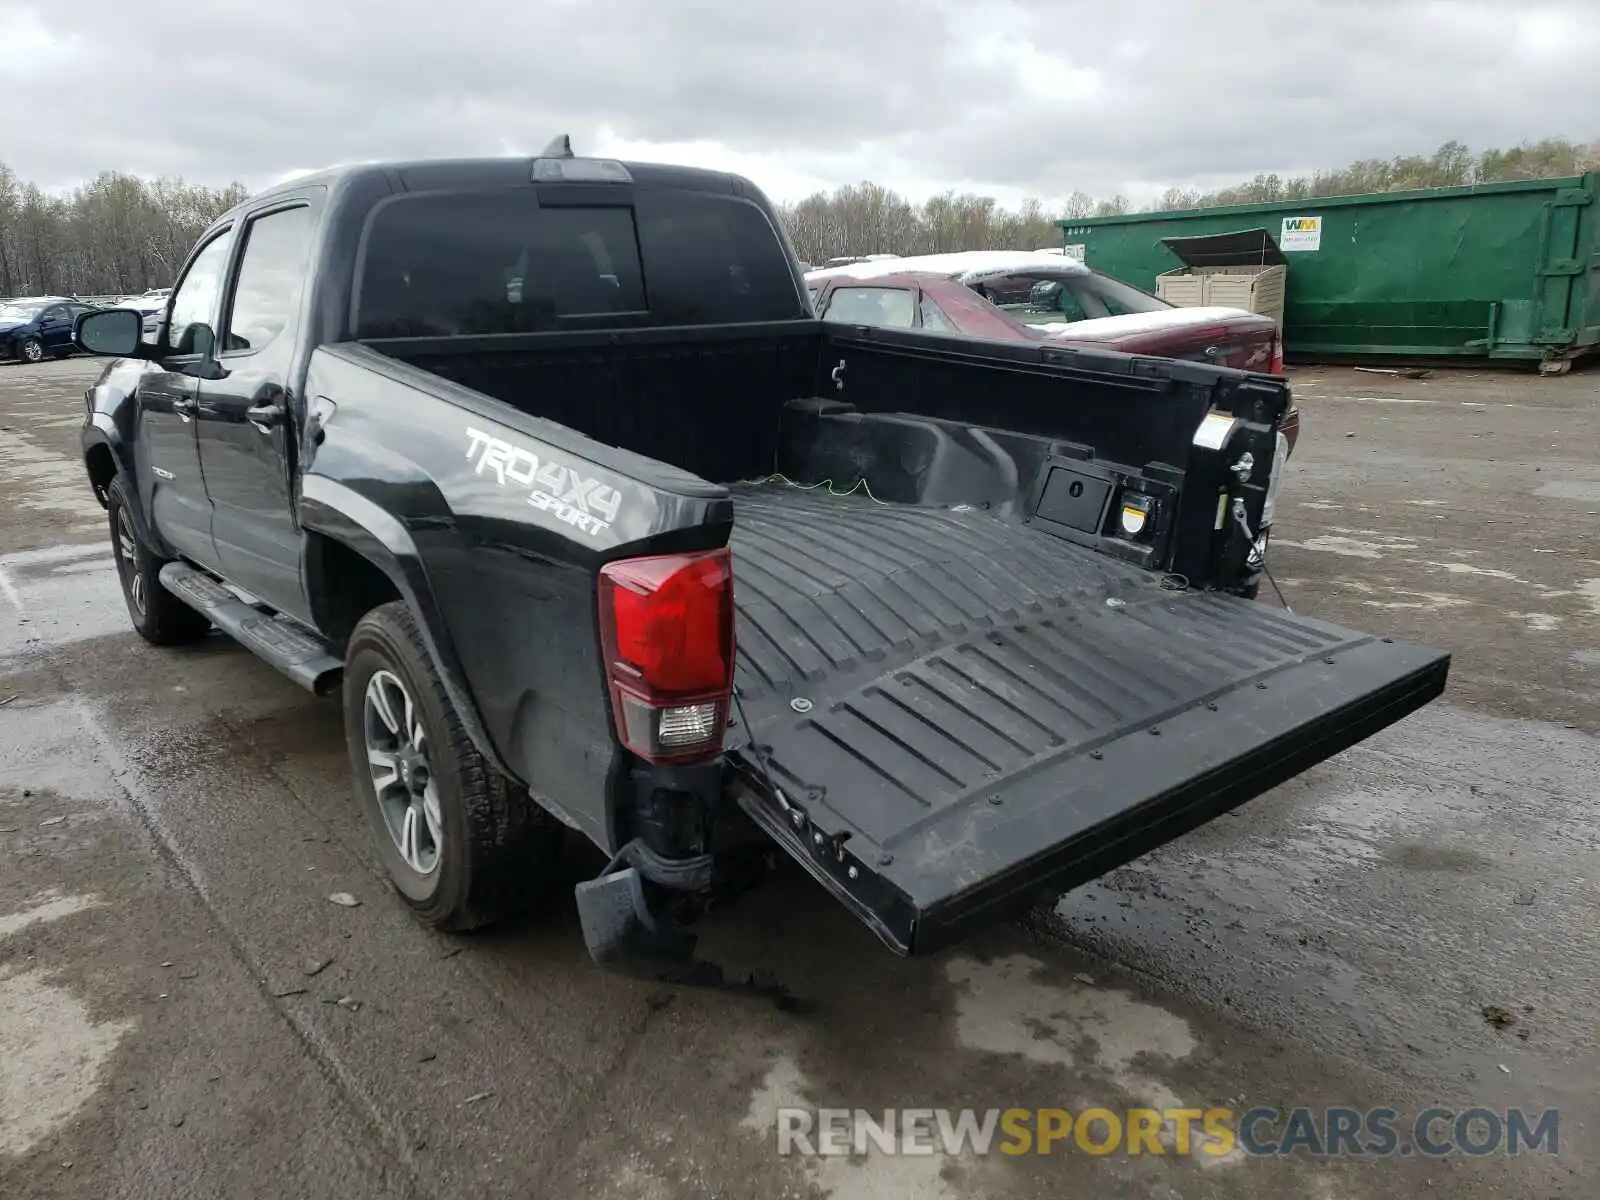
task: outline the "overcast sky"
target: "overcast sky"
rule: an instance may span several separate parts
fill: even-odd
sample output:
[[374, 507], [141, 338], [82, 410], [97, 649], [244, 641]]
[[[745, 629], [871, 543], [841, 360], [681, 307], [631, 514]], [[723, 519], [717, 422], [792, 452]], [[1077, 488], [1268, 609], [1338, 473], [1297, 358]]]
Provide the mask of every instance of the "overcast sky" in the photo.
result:
[[1151, 196], [1170, 184], [1212, 186], [1268, 172], [1339, 166], [1355, 158], [1427, 151], [1454, 137], [1477, 149], [1546, 136], [1600, 137], [1600, 27], [1595, 0], [1131, 0], [782, 0], [201, 0], [21, 0], [0, 0], [0, 161], [47, 188], [68, 187], [107, 169], [258, 187], [292, 171], [363, 159], [534, 152], [557, 132], [570, 132], [577, 152], [672, 160], [740, 170], [780, 201], [867, 178], [921, 198], [945, 187], [1053, 199], [1073, 190]]

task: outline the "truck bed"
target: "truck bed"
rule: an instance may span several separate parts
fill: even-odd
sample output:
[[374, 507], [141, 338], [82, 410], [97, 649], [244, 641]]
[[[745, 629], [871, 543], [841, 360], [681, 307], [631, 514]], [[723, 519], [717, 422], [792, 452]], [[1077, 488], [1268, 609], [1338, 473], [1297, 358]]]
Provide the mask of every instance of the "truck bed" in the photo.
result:
[[1322, 760], [1439, 694], [1449, 656], [1384, 641], [1219, 593], [1173, 589], [1182, 585], [985, 511], [880, 505], [863, 496], [765, 485], [737, 489], [733, 540], [739, 646], [737, 681], [752, 739], [735, 752], [749, 785], [740, 798], [746, 810], [898, 951], [931, 950], [1000, 903], [1041, 898], [1089, 880]]

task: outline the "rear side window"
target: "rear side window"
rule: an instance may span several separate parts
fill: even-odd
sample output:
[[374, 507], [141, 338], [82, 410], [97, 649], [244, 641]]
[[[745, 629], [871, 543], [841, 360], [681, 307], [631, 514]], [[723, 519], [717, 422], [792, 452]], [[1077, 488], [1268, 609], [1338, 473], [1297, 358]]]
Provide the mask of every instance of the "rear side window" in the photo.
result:
[[824, 316], [831, 322], [887, 328], [908, 329], [914, 327], [916, 314], [916, 297], [908, 290], [879, 287], [842, 287], [834, 290]]
[[701, 193], [638, 191], [635, 207], [540, 207], [532, 188], [512, 191], [404, 197], [379, 209], [370, 221], [358, 300], [357, 337], [443, 336], [546, 331], [589, 324], [670, 325], [789, 319], [805, 316], [782, 245], [757, 208]]
[[941, 308], [931, 299], [924, 297], [921, 302], [920, 309], [923, 329], [947, 333], [959, 332], [957, 328], [946, 316]]

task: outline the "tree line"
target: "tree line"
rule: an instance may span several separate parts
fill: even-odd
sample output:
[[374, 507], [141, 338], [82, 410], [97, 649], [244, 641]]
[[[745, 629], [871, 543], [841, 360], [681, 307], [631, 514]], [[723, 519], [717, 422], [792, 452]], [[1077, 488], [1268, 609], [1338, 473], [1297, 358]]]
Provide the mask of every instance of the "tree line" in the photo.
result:
[[110, 171], [66, 195], [50, 195], [34, 184], [21, 181], [6, 165], [0, 162], [0, 296], [52, 294], [86, 296], [135, 293], [170, 284], [196, 240], [209, 223], [247, 194], [239, 183], [220, 189], [190, 184], [179, 178], [144, 179]]
[[[800, 258], [815, 265], [835, 256], [887, 253], [910, 255], [973, 249], [1036, 249], [1061, 245], [1056, 221], [1134, 212], [1134, 204], [1123, 194], [1098, 199], [1079, 191], [1053, 210], [1040, 200], [1025, 200], [1018, 209], [1006, 209], [989, 196], [947, 193], [917, 204], [880, 185], [865, 183], [816, 194], [782, 208]], [[1432, 154], [1360, 160], [1339, 169], [1286, 178], [1275, 174], [1258, 174], [1254, 179], [1213, 191], [1170, 188], [1138, 211], [1164, 212], [1221, 205], [1303, 200], [1320, 197], [1572, 176], [1600, 168], [1600, 139], [1585, 143], [1548, 139], [1511, 148], [1472, 152], [1460, 141], [1447, 142]]]
[[[215, 217], [247, 195], [240, 183], [220, 189], [191, 184], [180, 178], [145, 179], [109, 171], [66, 195], [52, 195], [22, 180], [0, 162], [0, 296], [48, 294], [91, 295], [125, 294], [170, 284], [196, 238]], [[865, 182], [815, 194], [780, 208], [801, 259], [817, 265], [835, 256], [883, 253], [907, 255], [971, 249], [1033, 249], [1060, 245], [1057, 220], [1127, 213], [1135, 207], [1126, 195], [1096, 198], [1078, 190], [1054, 208], [1034, 198], [1011, 210], [989, 196], [948, 192], [918, 204], [881, 185]], [[1339, 169], [1286, 178], [1271, 173], [1216, 191], [1170, 188], [1145, 208], [1146, 212], [1574, 175], [1600, 168], [1600, 139], [1585, 143], [1548, 139], [1511, 148], [1473, 152], [1458, 141], [1447, 142], [1432, 154], [1361, 160]]]

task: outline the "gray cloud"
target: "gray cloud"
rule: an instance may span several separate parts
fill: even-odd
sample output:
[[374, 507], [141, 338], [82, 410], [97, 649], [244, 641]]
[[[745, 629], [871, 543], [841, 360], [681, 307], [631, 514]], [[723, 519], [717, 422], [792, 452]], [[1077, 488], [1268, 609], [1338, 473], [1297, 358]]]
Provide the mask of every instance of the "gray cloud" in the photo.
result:
[[[605, 129], [630, 143], [711, 142], [759, 163], [792, 165], [791, 177], [837, 184], [865, 177], [905, 187], [965, 184], [1047, 196], [1248, 177], [1259, 171], [1338, 166], [1357, 157], [1428, 151], [1450, 137], [1480, 148], [1549, 135], [1600, 135], [1600, 36], [1589, 0], [1556, 0], [1513, 7], [1476, 0], [1307, 0], [1281, 5], [1244, 0], [1151, 0], [1116, 7], [1051, 0], [807, 0], [806, 4], [624, 0], [477, 0], [448, 7], [419, 0], [184, 4], [150, 0], [134, 8], [99, 0], [30, 7], [0, 9], [0, 75], [6, 115], [0, 155], [22, 177], [61, 187], [108, 168], [258, 184], [287, 170], [360, 159], [490, 153], [533, 148], [564, 130], [584, 149]], [[783, 182], [757, 176], [757, 182], [782, 195]]]

